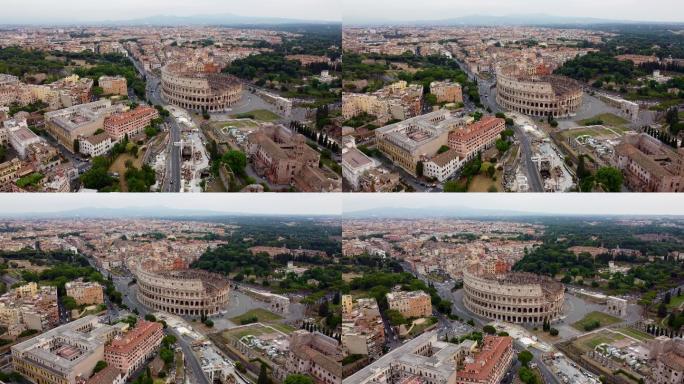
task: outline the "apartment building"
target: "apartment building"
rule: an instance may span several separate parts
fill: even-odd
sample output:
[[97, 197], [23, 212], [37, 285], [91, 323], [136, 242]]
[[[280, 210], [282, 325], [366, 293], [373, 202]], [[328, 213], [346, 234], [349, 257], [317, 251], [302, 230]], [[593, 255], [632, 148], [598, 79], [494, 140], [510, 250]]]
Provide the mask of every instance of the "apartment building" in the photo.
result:
[[352, 93], [347, 93], [343, 94], [342, 107], [342, 115], [346, 119], [365, 113], [376, 117], [379, 122], [384, 123], [392, 119], [402, 120], [419, 115], [421, 110], [423, 97], [423, 86], [419, 84], [409, 84], [405, 81], [401, 81], [388, 85], [370, 94]]
[[115, 113], [122, 111], [126, 108], [122, 105], [113, 105], [109, 99], [104, 99], [94, 102], [75, 106], [51, 112], [47, 112], [45, 116], [46, 130], [66, 148], [73, 151], [74, 142], [80, 137], [88, 137], [94, 135], [98, 129], [103, 129], [105, 118]]
[[430, 295], [420, 290], [408, 292], [403, 291], [391, 292], [386, 294], [389, 309], [396, 310], [402, 314], [406, 318], [415, 318], [432, 316], [432, 308]]
[[160, 116], [155, 108], [147, 106], [138, 106], [136, 109], [114, 114], [108, 117], [104, 121], [104, 131], [108, 134], [116, 141], [122, 140], [125, 136], [132, 137], [143, 132], [145, 127], [149, 126], [152, 120]]
[[459, 344], [454, 344], [440, 340], [438, 336], [439, 330], [433, 330], [419, 335], [400, 346], [390, 351], [374, 362], [358, 371], [344, 380], [344, 384], [390, 384], [407, 382], [414, 383], [435, 384], [454, 383], [458, 365], [463, 363], [466, 357], [472, 355], [478, 344], [472, 340], [466, 340]]
[[137, 369], [141, 367], [149, 358], [153, 357], [161, 343], [163, 336], [163, 328], [162, 323], [139, 320], [134, 328], [125, 333], [115, 336], [109, 345], [104, 348], [104, 359], [109, 365], [113, 366], [122, 371], [126, 378]]
[[9, 335], [16, 336], [27, 330], [32, 330], [43, 331], [51, 328], [58, 324], [59, 316], [57, 302], [57, 291], [56, 287], [48, 286], [39, 287], [34, 281], [10, 290], [0, 297], [0, 325], [6, 328]]
[[78, 304], [102, 304], [104, 301], [103, 287], [97, 282], [86, 282], [80, 279], [65, 283], [65, 287], [67, 296], [73, 297]]
[[93, 315], [89, 315], [48, 331], [42, 334], [11, 347], [11, 358], [13, 368], [33, 383], [48, 384], [76, 384], [90, 377], [97, 362], [104, 359], [105, 344], [114, 338], [117, 331], [116, 327], [100, 323], [97, 317]]
[[458, 103], [463, 102], [462, 89], [461, 84], [448, 81], [434, 81], [430, 83], [430, 93], [436, 96], [437, 102], [440, 103], [446, 102], [447, 103]]
[[460, 157], [458, 152], [454, 149], [449, 149], [447, 151], [437, 155], [428, 160], [423, 162], [423, 176], [430, 178], [434, 178], [441, 182], [443, 182], [450, 177], [463, 166], [464, 160]]
[[493, 146], [500, 135], [505, 129], [505, 120], [491, 116], [485, 116], [478, 121], [456, 130], [450, 132], [448, 146], [456, 151], [464, 161], [469, 161], [476, 157], [478, 153]]
[[93, 157], [102, 156], [109, 152], [112, 148], [114, 144], [111, 137], [108, 133], [104, 132], [102, 133], [88, 137], [82, 137], [79, 141], [79, 152], [86, 155]]
[[330, 337], [317, 332], [312, 333], [305, 330], [298, 330], [292, 333], [290, 340], [290, 350], [287, 357], [286, 366], [288, 373], [296, 373], [311, 376], [316, 383], [325, 384], [341, 384], [342, 380], [342, 355], [340, 351], [338, 341]]
[[21, 159], [25, 159], [27, 155], [27, 150], [30, 145], [41, 141], [41, 138], [29, 129], [25, 119], [10, 119], [3, 122], [3, 126], [7, 136], [7, 140], [12, 147], [16, 150]]
[[349, 307], [350, 295], [343, 295], [348, 298], [343, 300], [342, 325], [342, 335], [341, 340], [343, 349], [349, 354], [355, 354], [366, 355], [373, 359], [379, 358], [382, 354], [385, 340], [384, 326], [377, 302], [374, 298], [360, 298]]
[[127, 87], [127, 81], [125, 77], [119, 76], [101, 76], [98, 80], [98, 84], [100, 88], [102, 88], [104, 95], [114, 95], [127, 96], [128, 92]]
[[465, 119], [446, 110], [440, 110], [375, 129], [377, 148], [398, 166], [415, 176], [417, 171], [416, 167], [418, 162], [425, 157], [435, 156], [441, 147], [447, 145], [450, 132], [465, 125]]
[[482, 346], [478, 352], [465, 359], [463, 366], [456, 374], [456, 384], [497, 384], [501, 382], [509, 367], [513, 359], [514, 352], [512, 344], [512, 338], [508, 336], [494, 336], [486, 335], [483, 340]]

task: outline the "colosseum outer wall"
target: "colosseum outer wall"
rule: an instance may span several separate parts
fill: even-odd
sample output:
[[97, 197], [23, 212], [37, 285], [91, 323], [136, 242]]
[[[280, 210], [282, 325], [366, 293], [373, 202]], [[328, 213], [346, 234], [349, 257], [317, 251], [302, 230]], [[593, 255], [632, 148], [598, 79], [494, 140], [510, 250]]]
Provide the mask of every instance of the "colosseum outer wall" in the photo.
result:
[[[559, 283], [545, 278], [527, 274], [511, 273], [503, 279], [498, 279], [492, 275], [490, 276], [485, 275], [469, 270], [463, 272], [464, 290], [464, 304], [467, 309], [480, 316], [496, 320], [522, 324], [540, 324], [546, 321], [552, 322], [561, 316], [564, 300], [564, 287]], [[519, 284], [513, 283], [516, 279], [521, 280]]]
[[147, 271], [139, 267], [136, 271], [137, 285], [137, 298], [140, 303], [151, 309], [183, 316], [197, 317], [217, 315], [227, 304], [229, 297], [229, 284], [222, 276], [203, 271], [191, 270], [164, 272], [158, 273]]
[[581, 106], [583, 93], [581, 86], [576, 81], [562, 76], [550, 75], [540, 76], [520, 75], [514, 68], [505, 66], [497, 69], [497, 86], [496, 100], [499, 106], [507, 110], [538, 117], [552, 116], [557, 118], [570, 116], [574, 115]]
[[195, 111], [222, 112], [227, 110], [241, 99], [242, 91], [242, 83], [233, 75], [192, 72], [179, 63], [170, 63], [162, 68], [161, 83], [161, 95], [166, 102], [182, 108]]

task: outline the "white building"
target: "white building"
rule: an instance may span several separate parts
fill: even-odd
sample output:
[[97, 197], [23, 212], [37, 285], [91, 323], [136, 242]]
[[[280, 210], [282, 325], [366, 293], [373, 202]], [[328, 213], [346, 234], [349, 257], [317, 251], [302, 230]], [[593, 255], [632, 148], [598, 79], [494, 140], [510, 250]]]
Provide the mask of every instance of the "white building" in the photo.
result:
[[100, 134], [93, 136], [85, 138], [81, 138], [79, 142], [79, 152], [83, 154], [91, 156], [91, 157], [102, 156], [111, 150], [113, 146], [112, 138], [106, 133], [100, 133]]
[[423, 163], [423, 176], [430, 178], [435, 178], [439, 181], [442, 182], [450, 177], [463, 166], [465, 160], [459, 157], [457, 152], [454, 148], [435, 156], [431, 159]]
[[7, 140], [12, 147], [16, 150], [22, 160], [26, 157], [26, 151], [29, 145], [40, 142], [41, 138], [29, 129], [25, 119], [19, 120], [11, 119], [5, 121], [3, 124], [6, 131]]
[[378, 166], [377, 162], [366, 155], [355, 147], [347, 148], [349, 147], [344, 147], [342, 157], [342, 171], [343, 177], [351, 186], [354, 190], [358, 190], [360, 177], [366, 172], [372, 170]]

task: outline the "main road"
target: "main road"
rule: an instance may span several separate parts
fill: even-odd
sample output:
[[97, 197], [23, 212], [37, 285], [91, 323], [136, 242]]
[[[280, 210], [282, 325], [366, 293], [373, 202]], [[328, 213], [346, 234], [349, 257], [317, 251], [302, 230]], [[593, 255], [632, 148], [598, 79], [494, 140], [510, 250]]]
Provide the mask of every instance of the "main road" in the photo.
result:
[[[170, 115], [164, 119], [169, 127], [169, 141], [166, 151], [166, 168], [162, 188], [162, 192], [176, 192], [180, 191], [181, 169], [181, 148], [174, 144], [180, 141], [180, 126], [174, 116]], [[128, 56], [140, 74], [146, 81], [146, 92], [147, 100], [151, 105], [167, 106], [161, 96], [161, 79], [155, 75], [152, 71], [146, 72], [138, 62], [130, 56]]]
[[[189, 341], [182, 335], [169, 326], [166, 330], [175, 336], [178, 344], [181, 348], [185, 357], [186, 369], [186, 374], [195, 380], [189, 380], [193, 383], [202, 384], [211, 384], [207, 377], [203, 373], [202, 369], [197, 357], [193, 352]], [[141, 317], [151, 312], [144, 306], [137, 301], [136, 294], [135, 284], [131, 284], [133, 278], [127, 277], [114, 276], [114, 283], [117, 290], [123, 294], [123, 303], [132, 310], [136, 309]]]
[[[544, 192], [541, 176], [535, 164], [531, 159], [532, 155], [532, 151], [530, 139], [521, 126], [515, 124], [514, 128], [515, 136], [520, 143], [521, 154], [523, 158], [523, 163], [528, 179], [528, 184], [531, 192]], [[496, 79], [490, 80], [480, 78], [470, 72], [466, 66], [458, 60], [454, 59], [467, 75], [471, 81], [477, 80], [481, 103], [493, 113], [504, 112], [496, 102]]]

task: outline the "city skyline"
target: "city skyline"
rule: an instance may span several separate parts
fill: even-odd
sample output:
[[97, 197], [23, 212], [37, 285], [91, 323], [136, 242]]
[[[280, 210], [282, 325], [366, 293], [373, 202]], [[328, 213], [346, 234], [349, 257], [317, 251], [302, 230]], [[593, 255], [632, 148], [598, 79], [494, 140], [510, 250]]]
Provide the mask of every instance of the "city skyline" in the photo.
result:
[[417, 7], [414, 2], [403, 0], [392, 2], [392, 7], [387, 7], [385, 2], [365, 2], [361, 0], [345, 0], [342, 4], [342, 16], [345, 23], [391, 22], [395, 23], [408, 22], [447, 20], [453, 18], [463, 18], [476, 15], [484, 15], [498, 17], [539, 16], [558, 18], [583, 18], [601, 20], [667, 22], [683, 22], [684, 6], [680, 2], [665, 0], [650, 2], [612, 0], [601, 2], [582, 0], [570, 2], [535, 0], [516, 0], [512, 1], [486, 0], [476, 2], [440, 0], [430, 0]]
[[343, 214], [348, 215], [356, 212], [373, 211], [396, 211], [400, 209], [423, 210], [461, 209], [470, 216], [484, 215], [493, 216], [498, 209], [510, 216], [515, 214], [576, 215], [684, 215], [684, 208], [677, 206], [681, 199], [674, 194], [647, 195], [643, 194], [603, 194], [599, 195], [585, 194], [501, 194], [469, 193], [458, 195], [458, 199], [453, 199], [453, 195], [417, 194], [344, 194], [343, 199]]
[[[21, 214], [31, 215], [36, 214], [51, 214], [88, 209], [113, 209], [128, 210], [135, 209], [155, 211], [165, 209], [171, 210], [170, 217], [182, 211], [195, 212], [211, 212], [217, 214], [294, 215], [302, 216], [309, 215], [341, 215], [341, 200], [332, 194], [301, 195], [295, 194], [280, 197], [273, 194], [212, 194], [203, 196], [195, 194], [159, 194], [155, 195], [133, 194], [117, 194], [114, 200], [107, 194], [63, 194], [59, 195], [41, 194], [6, 194], [0, 202], [0, 216], [9, 217], [16, 217]], [[131, 216], [139, 217], [140, 214]]]
[[[341, 13], [337, 2], [325, 0], [329, 4], [322, 6], [319, 0], [293, 0], [286, 3], [274, 0], [256, 0], [248, 3], [231, 0], [198, 0], [191, 2], [176, 0], [154, 0], [143, 2], [124, 0], [116, 2], [92, 2], [86, 3], [75, 0], [68, 0], [61, 2], [59, 7], [54, 7], [50, 0], [32, 0], [28, 1], [8, 0], [3, 3], [3, 13], [0, 17], [0, 24], [67, 24], [108, 22], [138, 20], [153, 17], [189, 17], [204, 16], [212, 18], [222, 14], [246, 18], [307, 20], [308, 21], [341, 21]], [[249, 20], [244, 23], [255, 22]], [[76, 8], [78, 13], [73, 13]]]

